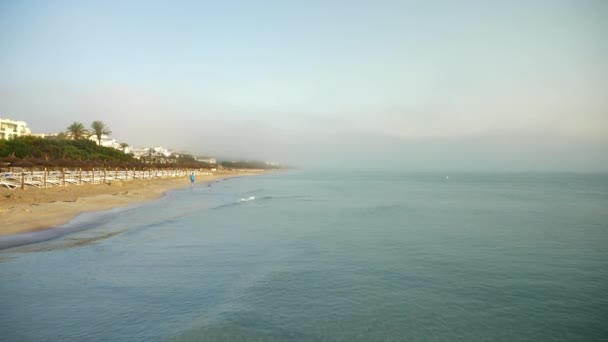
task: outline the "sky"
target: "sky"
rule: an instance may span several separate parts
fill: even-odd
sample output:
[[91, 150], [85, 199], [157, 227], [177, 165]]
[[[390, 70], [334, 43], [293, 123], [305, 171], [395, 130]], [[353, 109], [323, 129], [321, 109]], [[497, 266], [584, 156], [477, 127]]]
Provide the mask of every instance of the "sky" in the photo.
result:
[[383, 168], [416, 171], [557, 171], [608, 172], [608, 1], [355, 1], [0, 1], [0, 117], [26, 121], [34, 132], [60, 132], [75, 121], [87, 124], [102, 119], [113, 131], [112, 138], [140, 147], [159, 146], [227, 159], [254, 159], [274, 161], [302, 168]]

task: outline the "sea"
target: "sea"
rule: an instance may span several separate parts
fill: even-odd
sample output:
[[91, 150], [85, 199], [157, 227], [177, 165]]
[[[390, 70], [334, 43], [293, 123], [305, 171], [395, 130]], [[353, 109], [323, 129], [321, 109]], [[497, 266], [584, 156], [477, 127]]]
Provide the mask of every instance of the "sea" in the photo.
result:
[[557, 173], [412, 173], [373, 171], [290, 171], [211, 182], [171, 191], [159, 200], [99, 213], [82, 214], [50, 235], [31, 234], [11, 248], [5, 237], [0, 256], [0, 341], [608, 341], [608, 175]]

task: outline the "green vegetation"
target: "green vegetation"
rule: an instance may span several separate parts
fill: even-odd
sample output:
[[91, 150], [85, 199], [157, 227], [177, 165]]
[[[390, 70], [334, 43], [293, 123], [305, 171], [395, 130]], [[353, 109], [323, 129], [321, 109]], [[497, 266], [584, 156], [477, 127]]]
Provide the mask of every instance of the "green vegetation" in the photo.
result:
[[[132, 154], [127, 154], [122, 151], [109, 147], [100, 146], [92, 140], [82, 138], [77, 140], [65, 139], [46, 139], [29, 136], [25, 136], [7, 140], [0, 140], [0, 166], [45, 167], [113, 167], [146, 168], [210, 168], [208, 164], [197, 162], [193, 156], [185, 154], [176, 155], [168, 157], [151, 156], [140, 160], [135, 159]], [[123, 144], [123, 149], [129, 145]]]
[[79, 122], [75, 122], [68, 126], [67, 129], [66, 134], [67, 134], [75, 140], [78, 140], [87, 138], [89, 133], [83, 124]]
[[220, 162], [221, 166], [225, 168], [234, 169], [262, 169], [266, 170], [275, 169], [279, 169], [281, 166], [272, 165], [259, 161], [224, 161]]
[[[209, 169], [216, 168], [218, 165], [199, 162], [193, 155], [180, 153], [167, 156], [155, 154], [151, 148], [148, 155], [135, 159], [133, 155], [125, 153], [128, 143], [120, 143], [122, 150], [101, 146], [101, 136], [111, 134], [111, 130], [101, 121], [92, 121], [90, 132], [81, 122], [74, 122], [63, 132], [57, 135], [55, 139], [48, 139], [30, 136], [24, 136], [6, 140], [0, 140], [0, 167], [42, 167], [113, 167], [146, 168], [204, 168]], [[223, 167], [229, 169], [277, 169], [281, 167], [258, 161], [227, 161], [219, 163]], [[89, 139], [93, 135], [97, 137], [97, 143]]]
[[93, 141], [84, 139], [74, 140], [45, 139], [28, 136], [5, 140], [0, 140], [0, 158], [18, 158], [41, 159], [46, 161], [61, 160], [94, 161], [100, 161], [112, 164], [124, 162], [134, 162], [133, 156], [126, 154], [121, 151], [108, 147], [99, 146]]

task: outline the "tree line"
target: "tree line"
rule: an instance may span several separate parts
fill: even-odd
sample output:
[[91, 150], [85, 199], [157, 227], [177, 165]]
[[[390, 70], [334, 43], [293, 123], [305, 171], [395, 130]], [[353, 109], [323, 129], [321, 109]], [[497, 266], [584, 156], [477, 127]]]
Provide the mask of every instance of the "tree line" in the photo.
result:
[[186, 155], [175, 156], [170, 163], [151, 160], [145, 158], [137, 159], [131, 154], [109, 147], [101, 146], [89, 139], [47, 139], [31, 136], [24, 136], [0, 141], [0, 168], [15, 167], [49, 167], [53, 168], [66, 167], [98, 168], [105, 167], [126, 167], [130, 169], [167, 168], [208, 168], [208, 165], [196, 161], [193, 157]]
[[[58, 134], [56, 139], [47, 139], [31, 136], [18, 137], [7, 140], [0, 140], [0, 167], [9, 167], [13, 166], [22, 167], [115, 167], [142, 168], [169, 168], [174, 167], [211, 169], [218, 166], [197, 161], [192, 155], [184, 154], [172, 155], [168, 157], [153, 155], [151, 149], [149, 155], [137, 159], [130, 153], [124, 153], [129, 144], [121, 142], [122, 151], [111, 147], [101, 146], [102, 136], [112, 134], [110, 128], [101, 121], [97, 120], [92, 122], [88, 130], [82, 122], [74, 122], [63, 132]], [[230, 169], [271, 169], [280, 168], [258, 161], [227, 161], [219, 163], [222, 167]], [[96, 137], [97, 142], [90, 140], [92, 136]]]
[[[0, 166], [10, 167], [14, 166], [21, 167], [116, 167], [143, 168], [167, 168], [172, 167], [195, 168], [201, 168], [203, 164], [196, 162], [192, 156], [183, 156], [172, 158], [171, 163], [162, 163], [144, 159], [138, 160], [131, 154], [124, 153], [129, 144], [121, 143], [122, 151], [111, 147], [106, 147], [101, 145], [102, 136], [112, 134], [110, 129], [103, 121], [96, 120], [91, 123], [89, 130], [80, 122], [75, 122], [68, 126], [64, 132], [58, 134], [55, 140], [31, 136], [16, 137], [8, 140], [0, 140]], [[90, 140], [92, 136], [96, 137], [97, 142]]]
[[226, 168], [235, 169], [261, 169], [265, 170], [278, 169], [282, 168], [280, 166], [272, 165], [266, 163], [261, 161], [224, 161], [220, 163], [222, 167]]
[[[61, 140], [70, 139], [79, 140], [84, 139], [88, 139], [92, 136], [95, 136], [99, 145], [101, 145], [101, 140], [103, 135], [110, 135], [112, 132], [108, 126], [104, 122], [99, 120], [96, 120], [91, 123], [90, 129], [88, 129], [80, 122], [74, 122], [69, 126], [67, 127], [66, 131], [59, 134], [57, 138]], [[121, 147], [125, 148], [129, 145], [126, 143], [121, 143]]]

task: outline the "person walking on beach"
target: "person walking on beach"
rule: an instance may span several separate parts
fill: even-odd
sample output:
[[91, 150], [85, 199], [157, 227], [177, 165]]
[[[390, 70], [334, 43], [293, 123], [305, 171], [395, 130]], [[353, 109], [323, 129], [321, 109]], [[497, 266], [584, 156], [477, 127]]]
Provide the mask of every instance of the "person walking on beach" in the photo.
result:
[[191, 172], [190, 178], [191, 184], [192, 187], [193, 185], [195, 180], [195, 176], [194, 172]]

